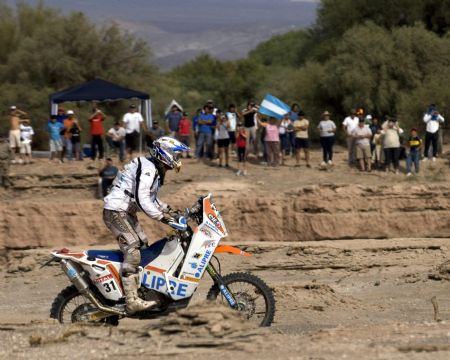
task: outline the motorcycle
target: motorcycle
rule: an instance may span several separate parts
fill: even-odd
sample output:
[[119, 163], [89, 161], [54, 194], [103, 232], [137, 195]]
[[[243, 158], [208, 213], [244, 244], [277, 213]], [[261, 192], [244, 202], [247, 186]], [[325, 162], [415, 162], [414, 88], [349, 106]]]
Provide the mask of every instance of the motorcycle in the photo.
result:
[[[119, 250], [90, 250], [79, 252], [73, 252], [65, 248], [51, 252], [52, 257], [44, 266], [54, 261], [58, 262], [72, 284], [61, 291], [55, 298], [51, 307], [50, 317], [56, 319], [61, 323], [82, 322], [91, 322], [118, 325], [120, 319], [125, 318], [151, 319], [164, 316], [176, 310], [187, 307], [205, 272], [209, 274], [214, 284], [206, 295], [212, 306], [218, 302], [226, 304], [260, 326], [270, 326], [273, 321], [275, 312], [275, 300], [271, 289], [257, 276], [247, 273], [231, 273], [222, 277], [219, 262], [215, 254], [226, 253], [244, 256], [252, 255], [235, 247], [219, 245], [221, 239], [228, 235], [224, 222], [212, 199], [212, 194], [205, 197], [200, 197], [191, 209], [186, 209], [182, 215], [179, 211], [178, 224], [185, 224], [174, 230], [166, 237], [141, 250], [141, 263], [139, 269], [140, 281], [139, 296], [146, 301], [156, 301], [157, 305], [153, 308], [129, 315], [125, 310], [125, 299], [120, 274], [124, 254]], [[218, 263], [218, 269], [210, 262], [214, 257]], [[195, 223], [194, 229], [189, 225], [190, 221]]]

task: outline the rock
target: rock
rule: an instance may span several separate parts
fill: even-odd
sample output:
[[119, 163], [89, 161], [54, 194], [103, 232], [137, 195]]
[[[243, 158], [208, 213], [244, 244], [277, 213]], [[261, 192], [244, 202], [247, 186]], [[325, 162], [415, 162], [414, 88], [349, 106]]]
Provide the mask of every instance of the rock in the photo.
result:
[[23, 259], [18, 267], [18, 270], [23, 272], [27, 272], [31, 271], [35, 268], [36, 264], [36, 262], [34, 258], [30, 256]]

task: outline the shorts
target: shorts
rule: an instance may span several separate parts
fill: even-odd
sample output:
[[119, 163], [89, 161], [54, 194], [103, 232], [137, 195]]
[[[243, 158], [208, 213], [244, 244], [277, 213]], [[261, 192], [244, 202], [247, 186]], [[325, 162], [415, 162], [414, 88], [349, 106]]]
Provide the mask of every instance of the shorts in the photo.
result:
[[50, 143], [50, 151], [53, 152], [62, 151], [62, 144], [61, 140], [52, 140], [51, 138]]
[[31, 143], [23, 143], [23, 142], [21, 143], [20, 152], [22, 154], [31, 155]]
[[135, 131], [129, 134], [127, 133], [125, 138], [126, 144], [127, 149], [129, 149], [132, 151], [136, 151], [138, 146], [139, 136], [139, 132]]
[[181, 136], [180, 134], [179, 139], [179, 141], [183, 143], [184, 144], [189, 147], [190, 145], [190, 137], [189, 135], [183, 136], [185, 135]]
[[358, 160], [361, 159], [366, 159], [371, 158], [372, 155], [371, 152], [370, 144], [365, 145], [357, 144], [356, 147], [356, 157]]
[[309, 149], [309, 140], [304, 138], [295, 138], [295, 148], [298, 149]]
[[9, 135], [9, 139], [10, 147], [13, 148], [20, 148], [21, 144], [20, 135], [20, 130], [10, 130]]
[[229, 136], [229, 139], [231, 144], [235, 144], [236, 142], [236, 135], [235, 131], [230, 131], [228, 132]]
[[217, 142], [218, 148], [226, 148], [228, 147], [230, 143], [230, 139], [218, 139]]
[[240, 162], [244, 162], [245, 160], [246, 148], [244, 147], [245, 148], [239, 147], [241, 148], [237, 148], [238, 161]]

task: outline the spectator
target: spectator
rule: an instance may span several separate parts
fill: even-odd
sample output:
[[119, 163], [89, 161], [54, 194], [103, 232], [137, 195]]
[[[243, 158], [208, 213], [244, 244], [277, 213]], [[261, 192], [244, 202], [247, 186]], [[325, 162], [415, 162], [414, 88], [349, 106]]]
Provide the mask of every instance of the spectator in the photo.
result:
[[[191, 121], [188, 117], [188, 114], [185, 112], [183, 112], [183, 117], [180, 121], [179, 126], [179, 140], [183, 143], [189, 147], [190, 143], [191, 129]], [[186, 153], [187, 158], [191, 158], [190, 153], [188, 150]]]
[[129, 107], [129, 112], [124, 115], [123, 119], [123, 123], [125, 128], [126, 134], [126, 148], [131, 160], [133, 151], [137, 151], [141, 140], [140, 136], [141, 132], [141, 124], [145, 131], [145, 125], [144, 120], [141, 114], [137, 111], [136, 106], [132, 104]]
[[[199, 116], [198, 121], [198, 136], [196, 154], [196, 159], [202, 159], [202, 154], [209, 153], [210, 159], [212, 156], [211, 152], [212, 140], [212, 134], [211, 127], [214, 125], [215, 119], [214, 115], [211, 114], [211, 109], [209, 105], [205, 105], [203, 111]], [[207, 150], [204, 150], [205, 145]]]
[[75, 156], [75, 159], [81, 161], [83, 160], [81, 149], [81, 135], [82, 129], [77, 119], [75, 118], [74, 118], [72, 126], [69, 131], [71, 135], [72, 148], [74, 152]]
[[279, 127], [279, 122], [275, 117], [270, 117], [268, 122], [263, 122], [259, 121], [258, 123], [261, 127], [265, 128], [265, 134], [264, 138], [265, 146], [267, 153], [268, 161], [268, 166], [278, 167], [279, 163], [280, 146]]
[[15, 154], [20, 151], [21, 143], [20, 136], [21, 134], [20, 129], [20, 125], [22, 121], [20, 117], [28, 115], [23, 111], [19, 110], [16, 106], [10, 106], [9, 117], [10, 124], [9, 137], [9, 144], [12, 150], [12, 158], [11, 163], [15, 164]]
[[7, 188], [11, 185], [9, 177], [9, 170], [10, 162], [13, 157], [13, 151], [8, 142], [7, 136], [0, 135], [0, 186]]
[[106, 135], [106, 140], [111, 149], [115, 151], [119, 150], [119, 158], [122, 163], [125, 159], [125, 143], [126, 131], [119, 122], [115, 122], [114, 126], [110, 129], [108, 131]]
[[407, 145], [408, 151], [406, 162], [406, 176], [411, 176], [412, 163], [414, 163], [415, 171], [416, 175], [419, 174], [420, 158], [420, 154], [422, 145], [422, 141], [417, 133], [417, 128], [410, 129], [411, 130]]
[[299, 111], [299, 119], [294, 122], [295, 139], [295, 143], [296, 153], [295, 151], [296, 159], [296, 166], [300, 166], [301, 149], [303, 149], [305, 156], [306, 165], [309, 169], [311, 166], [309, 160], [309, 137], [308, 132], [309, 124], [309, 120], [305, 119], [305, 115], [303, 111]]
[[228, 121], [230, 126], [229, 129], [229, 137], [233, 152], [234, 150], [235, 152], [236, 134], [236, 127], [239, 120], [239, 115], [236, 110], [236, 106], [234, 104], [230, 104], [228, 108], [228, 110], [225, 115], [226, 115]]
[[299, 119], [300, 107], [297, 103], [293, 103], [291, 107], [291, 111], [289, 113], [289, 117], [291, 121], [292, 127], [291, 126], [288, 130], [290, 148], [290, 152], [293, 156], [296, 152], [296, 134], [293, 128], [293, 125], [295, 121]]
[[56, 116], [57, 122], [64, 124], [64, 120], [68, 117], [67, 116], [65, 112], [65, 109], [62, 107], [58, 107], [57, 115]]
[[50, 162], [54, 159], [62, 163], [61, 156], [62, 148], [62, 144], [61, 133], [64, 129], [64, 125], [60, 122], [57, 122], [57, 118], [56, 115], [52, 115], [50, 120], [48, 123], [47, 127], [49, 134], [50, 139], [49, 143], [50, 151]]
[[382, 131], [381, 127], [378, 127], [375, 134], [373, 136], [372, 141], [374, 148], [373, 152], [372, 153], [372, 162], [379, 168], [381, 164], [382, 149], [383, 137]]
[[217, 114], [219, 110], [214, 104], [214, 101], [212, 100], [208, 100], [206, 104], [207, 105], [211, 108], [211, 113], [215, 116], [217, 116]]
[[114, 180], [118, 173], [118, 168], [114, 166], [111, 158], [106, 158], [106, 162], [104, 167], [99, 171], [101, 190], [102, 196], [104, 197], [108, 195], [109, 189], [113, 183]]
[[103, 123], [105, 119], [105, 115], [100, 109], [94, 108], [91, 116], [89, 120], [90, 124], [91, 144], [91, 159], [95, 161], [98, 148], [99, 155], [99, 160], [103, 159], [104, 154], [103, 141], [103, 133], [104, 135]]
[[147, 138], [148, 138], [147, 142], [147, 146], [151, 147], [154, 141], [159, 138], [165, 135], [165, 131], [159, 126], [159, 122], [157, 120], [153, 120], [152, 125], [152, 127], [148, 130], [148, 134]]
[[390, 171], [391, 162], [393, 164], [394, 172], [398, 174], [399, 163], [400, 151], [400, 134], [404, 132], [398, 125], [395, 119], [391, 118], [387, 121], [383, 130], [384, 134], [383, 139], [383, 145], [385, 157], [385, 162], [386, 172]]
[[356, 110], [352, 110], [351, 115], [345, 118], [343, 122], [343, 127], [345, 132], [347, 136], [348, 160], [348, 164], [351, 165], [355, 164], [356, 154], [355, 143], [355, 139], [352, 135], [353, 131], [355, 130], [358, 125], [359, 121], [358, 117], [356, 115]]
[[[198, 109], [197, 110], [195, 115], [192, 119], [192, 126], [194, 137], [195, 143], [197, 146], [198, 135], [198, 131], [199, 127], [198, 122], [201, 112], [202, 114], [202, 109], [200, 108]], [[196, 147], [195, 153], [197, 153], [197, 149]], [[203, 155], [203, 154], [204, 153], [200, 154]]]
[[25, 119], [20, 126], [21, 140], [21, 149], [20, 147], [21, 160], [26, 164], [31, 164], [32, 162], [32, 155], [31, 150], [32, 138], [34, 134], [34, 130], [33, 129], [30, 125], [30, 123], [29, 119]]
[[169, 131], [169, 133], [170, 137], [175, 138], [176, 138], [179, 130], [179, 124], [182, 118], [182, 113], [180, 109], [175, 105], [173, 105], [170, 112], [166, 114], [166, 119]]
[[244, 120], [244, 124], [246, 132], [247, 142], [247, 147], [246, 145], [247, 152], [246, 157], [250, 151], [250, 147], [252, 147], [255, 156], [259, 155], [258, 154], [258, 150], [257, 127], [257, 112], [259, 107], [252, 101], [249, 101], [246, 108], [242, 112]]
[[229, 136], [230, 123], [228, 119], [225, 115], [221, 115], [218, 122], [217, 127], [217, 140], [219, 159], [219, 166], [223, 168], [223, 161], [225, 158], [225, 167], [228, 168], [229, 166], [229, 154], [230, 134]]
[[320, 134], [320, 141], [323, 151], [323, 160], [320, 166], [324, 167], [328, 164], [329, 166], [333, 165], [332, 161], [333, 159], [333, 147], [335, 140], [336, 126], [334, 122], [330, 118], [331, 114], [326, 110], [322, 115], [322, 119], [319, 124], [318, 127]]
[[424, 115], [423, 121], [426, 123], [425, 146], [424, 155], [424, 161], [427, 161], [429, 156], [430, 144], [432, 147], [432, 161], [435, 161], [437, 156], [440, 124], [444, 122], [445, 120], [435, 107], [432, 107], [430, 112]]
[[293, 129], [292, 122], [289, 117], [289, 113], [286, 113], [280, 123], [279, 131], [281, 151], [281, 161], [284, 166], [285, 156], [289, 155], [291, 147], [290, 142], [290, 134], [287, 129]]
[[377, 117], [372, 117], [371, 115], [367, 115], [366, 118], [366, 124], [368, 120], [369, 122], [369, 127], [372, 133], [371, 143], [371, 147], [372, 159], [374, 155], [375, 147], [374, 138], [378, 131], [378, 129], [381, 129], [381, 126]]
[[247, 133], [246, 131], [243, 123], [239, 122], [237, 126], [236, 146], [237, 150], [238, 160], [238, 167], [237, 176], [241, 176], [241, 175], [245, 176], [247, 175], [246, 164], [246, 157]]
[[370, 139], [372, 138], [372, 134], [370, 129], [367, 125], [366, 127], [364, 118], [359, 119], [357, 128], [353, 130], [352, 136], [355, 138], [356, 153], [356, 157], [359, 162], [361, 171], [365, 171], [367, 169], [368, 172], [371, 172], [371, 160]]
[[73, 160], [73, 151], [71, 138], [72, 134], [70, 131], [73, 125], [74, 121], [74, 113], [72, 110], [68, 110], [67, 113], [67, 117], [63, 122], [64, 127], [62, 139], [62, 145], [61, 160], [63, 161], [66, 154], [68, 159], [69, 160]]

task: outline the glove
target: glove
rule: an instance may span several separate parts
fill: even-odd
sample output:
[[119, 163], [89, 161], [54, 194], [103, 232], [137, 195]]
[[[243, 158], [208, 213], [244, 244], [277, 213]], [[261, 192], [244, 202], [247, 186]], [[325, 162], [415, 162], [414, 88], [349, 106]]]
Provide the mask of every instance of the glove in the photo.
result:
[[180, 231], [185, 231], [187, 228], [187, 221], [185, 217], [181, 216], [177, 220], [173, 219], [175, 220], [171, 222], [170, 221], [168, 225], [172, 227], [174, 229]]
[[162, 212], [165, 214], [169, 214], [174, 211], [169, 205], [166, 205], [166, 208], [165, 206], [163, 210], [162, 208]]

